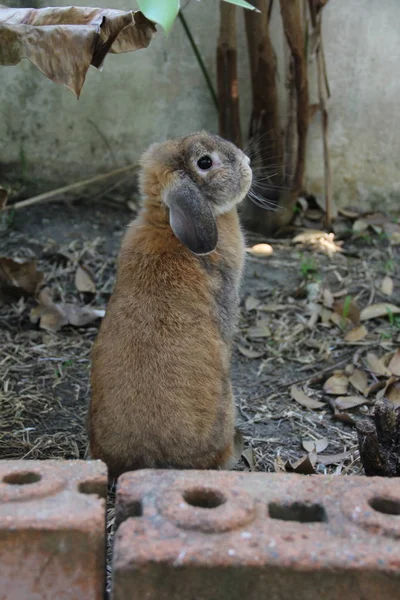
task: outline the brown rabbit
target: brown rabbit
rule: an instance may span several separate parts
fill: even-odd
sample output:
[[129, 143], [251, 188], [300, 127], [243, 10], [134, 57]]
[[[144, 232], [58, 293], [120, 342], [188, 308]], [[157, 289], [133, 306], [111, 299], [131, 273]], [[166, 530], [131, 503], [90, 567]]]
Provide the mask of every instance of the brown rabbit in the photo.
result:
[[230, 468], [234, 465], [235, 405], [230, 384], [230, 367], [232, 340], [238, 317], [238, 295], [244, 260], [244, 243], [236, 208], [250, 188], [252, 176], [248, 157], [232, 144], [215, 135], [202, 132], [168, 142], [152, 145], [142, 158], [140, 184], [144, 201], [142, 210], [125, 235], [120, 252], [116, 285], [92, 352], [92, 394], [88, 421], [91, 456], [105, 461], [113, 478], [125, 471], [141, 468]]

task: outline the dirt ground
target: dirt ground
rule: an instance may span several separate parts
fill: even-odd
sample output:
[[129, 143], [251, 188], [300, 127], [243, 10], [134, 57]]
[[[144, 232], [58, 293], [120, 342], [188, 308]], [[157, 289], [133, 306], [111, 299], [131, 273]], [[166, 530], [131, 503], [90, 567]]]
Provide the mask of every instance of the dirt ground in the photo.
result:
[[[240, 327], [236, 339], [232, 369], [232, 378], [238, 409], [238, 424], [244, 435], [246, 450], [238, 468], [262, 471], [286, 470], [311, 449], [322, 454], [321, 460], [312, 458], [312, 470], [344, 474], [361, 473], [354, 422], [372, 411], [373, 397], [353, 409], [339, 410], [336, 404], [338, 393], [327, 393], [324, 382], [336, 369], [338, 377], [349, 376], [357, 368], [365, 372], [369, 385], [380, 381], [364, 358], [370, 351], [387, 361], [399, 345], [400, 320], [392, 314], [366, 322], [368, 334], [353, 342], [345, 340], [346, 333], [358, 325], [350, 321], [352, 309], [341, 309], [335, 325], [329, 318], [338, 302], [356, 302], [360, 309], [374, 303], [385, 302], [400, 305], [400, 293], [398, 259], [400, 247], [391, 245], [386, 237], [372, 232], [345, 240], [340, 252], [327, 253], [323, 243], [311, 246], [293, 243], [293, 236], [271, 241], [272, 253], [266, 256], [249, 254], [243, 283]], [[37, 304], [32, 296], [0, 306], [0, 457], [4, 459], [85, 458], [87, 447], [85, 417], [89, 395], [90, 348], [98, 330], [98, 320], [85, 327], [66, 326], [56, 332], [44, 330], [30, 320], [30, 311]], [[2, 220], [0, 256], [29, 259], [35, 258], [55, 301], [84, 305], [88, 302], [97, 308], [104, 308], [113, 288], [116, 258], [121, 238], [133, 214], [124, 204], [115, 205], [87, 200], [73, 204], [61, 202], [24, 209]], [[97, 287], [95, 295], [76, 291], [75, 274], [79, 263], [89, 270]], [[307, 408], [295, 401], [296, 390], [321, 403], [318, 408]], [[390, 298], [382, 292], [382, 280], [386, 277], [395, 285]], [[349, 389], [339, 397], [360, 393]], [[301, 472], [309, 472], [304, 464], [297, 468]], [[258, 240], [249, 239], [249, 246]]]

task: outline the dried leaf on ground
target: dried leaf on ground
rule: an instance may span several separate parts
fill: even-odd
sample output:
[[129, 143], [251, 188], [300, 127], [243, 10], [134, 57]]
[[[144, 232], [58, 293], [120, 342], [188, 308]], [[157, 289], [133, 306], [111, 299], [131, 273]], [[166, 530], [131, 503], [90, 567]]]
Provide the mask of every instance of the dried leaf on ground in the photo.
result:
[[390, 276], [386, 275], [382, 280], [380, 288], [382, 293], [387, 296], [391, 296], [393, 292], [394, 282], [393, 284], [393, 280]]
[[317, 462], [323, 464], [327, 466], [341, 462], [346, 459], [351, 455], [351, 451], [347, 451], [345, 452], [336, 454], [328, 455], [318, 455], [317, 460]]
[[377, 392], [382, 389], [385, 388], [385, 381], [380, 380], [382, 381], [376, 381], [374, 382], [365, 389], [363, 393], [365, 397], [367, 397], [376, 392]]
[[361, 325], [356, 327], [351, 330], [345, 335], [344, 340], [351, 343], [353, 342], [357, 342], [363, 339], [368, 335], [368, 331], [366, 327], [363, 325]]
[[361, 233], [367, 230], [369, 226], [369, 224], [366, 220], [362, 219], [357, 219], [353, 224], [352, 229], [354, 234], [355, 233]]
[[341, 396], [335, 399], [335, 406], [341, 411], [347, 410], [368, 403], [368, 400], [363, 396]]
[[243, 450], [241, 455], [244, 459], [248, 465], [250, 469], [250, 471], [254, 471], [256, 470], [255, 465], [254, 455], [254, 451], [252, 447], [249, 447], [244, 450]]
[[324, 451], [328, 446], [329, 445], [329, 441], [326, 437], [315, 440], [311, 439], [303, 439], [302, 441], [302, 445], [305, 450], [310, 453], [311, 452], [316, 452], [317, 454]]
[[272, 246], [268, 244], [263, 243], [261, 244], [257, 244], [247, 249], [247, 252], [252, 255], [261, 257], [266, 256], [270, 256], [273, 252], [273, 248]]
[[86, 326], [99, 318], [103, 318], [105, 313], [104, 309], [99, 309], [89, 306], [80, 306], [68, 303], [63, 303], [57, 304], [52, 299], [50, 290], [44, 287], [37, 296], [38, 306], [31, 310], [31, 321], [34, 323], [38, 321], [42, 329], [53, 331], [58, 331], [64, 326], [69, 324], [78, 327]]
[[364, 394], [365, 390], [367, 389], [368, 383], [368, 378], [367, 374], [359, 369], [356, 369], [353, 373], [349, 378], [349, 381], [352, 386], [358, 391]]
[[24, 58], [30, 60], [46, 77], [55, 82], [66, 86], [79, 97], [89, 66], [101, 67], [107, 53], [118, 53], [134, 51], [148, 46], [156, 31], [156, 26], [140, 12], [84, 7], [50, 7], [41, 9], [0, 7], [0, 65], [16, 65]]
[[396, 376], [400, 377], [400, 349], [395, 352], [390, 361], [388, 365], [388, 368], [391, 373]]
[[324, 288], [323, 293], [323, 305], [327, 308], [333, 308], [334, 298], [331, 291], [330, 292], [329, 288]]
[[6, 205], [8, 197], [8, 193], [6, 189], [1, 186], [0, 187], [0, 212]]
[[333, 309], [343, 320], [348, 319], [355, 325], [359, 325], [360, 321], [360, 309], [357, 304], [356, 301], [349, 296], [346, 296], [346, 298], [338, 300], [334, 303]]
[[260, 300], [251, 296], [248, 296], [245, 301], [245, 307], [247, 311], [251, 311], [256, 309], [261, 304]]
[[322, 402], [315, 400], [307, 395], [295, 385], [292, 385], [290, 389], [290, 394], [293, 399], [301, 405], [307, 408], [314, 409], [322, 408], [326, 405]]
[[94, 282], [90, 273], [86, 267], [79, 265], [76, 271], [75, 276], [75, 285], [77, 290], [82, 293], [87, 293], [96, 294], [96, 286]]
[[36, 260], [20, 261], [4, 257], [0, 257], [0, 298], [5, 301], [17, 299], [25, 294], [34, 294], [39, 285], [43, 282], [44, 275], [42, 272], [37, 270], [37, 265]]
[[250, 339], [256, 339], [269, 338], [271, 335], [271, 331], [268, 326], [269, 325], [264, 324], [260, 324], [253, 327], [250, 327], [247, 332], [247, 337]]
[[382, 359], [378, 358], [374, 353], [367, 353], [366, 360], [369, 368], [375, 375], [382, 376], [390, 376], [391, 372], [387, 368]]
[[348, 379], [346, 375], [342, 374], [334, 374], [326, 380], [323, 389], [326, 393], [334, 395], [339, 395], [339, 396], [343, 395], [347, 393], [348, 385]]
[[364, 321], [380, 317], [388, 317], [389, 313], [396, 314], [400, 314], [400, 307], [394, 305], [389, 303], [376, 303], [378, 304], [373, 304], [365, 308], [361, 311], [360, 318], [361, 321]]
[[315, 465], [317, 461], [317, 455], [315, 452], [311, 452], [306, 455], [302, 457], [294, 463], [287, 461], [285, 465], [286, 471], [293, 472], [300, 474], [310, 475], [311, 474], [316, 474]]
[[238, 343], [237, 347], [240, 353], [244, 356], [251, 359], [256, 359], [261, 357], [264, 355], [264, 351], [260, 351], [248, 348], [245, 347], [239, 344]]
[[350, 414], [343, 412], [338, 411], [340, 410], [335, 409], [333, 417], [335, 419], [352, 426], [355, 426], [355, 421]]
[[390, 379], [386, 388], [386, 392], [385, 394], [387, 398], [396, 408], [400, 408], [400, 380], [396, 378], [390, 378]]

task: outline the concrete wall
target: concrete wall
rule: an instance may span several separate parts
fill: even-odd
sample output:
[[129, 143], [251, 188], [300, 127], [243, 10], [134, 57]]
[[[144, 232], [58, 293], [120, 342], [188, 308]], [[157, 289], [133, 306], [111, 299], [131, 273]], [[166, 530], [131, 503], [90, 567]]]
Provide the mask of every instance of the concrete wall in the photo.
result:
[[[181, 26], [177, 21], [169, 38], [159, 33], [149, 48], [135, 53], [108, 57], [102, 73], [91, 67], [79, 101], [66, 89], [46, 80], [27, 60], [14, 67], [1, 68], [2, 82], [0, 89], [0, 163], [8, 165], [17, 174], [22, 170], [24, 177], [38, 181], [39, 187], [49, 187], [137, 161], [141, 153], [152, 141], [183, 134], [202, 128], [217, 130], [217, 114]], [[358, 201], [381, 202], [383, 196], [394, 203], [400, 196], [400, 121], [397, 116], [400, 91], [400, 2], [396, 0], [331, 0], [325, 10], [324, 39], [332, 97], [330, 101], [330, 141], [334, 174], [335, 195], [341, 204]], [[217, 0], [191, 1], [184, 11], [211, 73], [215, 77], [215, 47], [218, 25]], [[323, 189], [323, 166], [320, 122], [317, 116], [311, 126], [307, 180], [310, 191], [320, 194]], [[243, 130], [247, 131], [250, 96], [245, 36], [241, 25], [239, 35], [241, 109]], [[279, 64], [283, 65], [284, 49], [278, 9], [273, 15], [271, 28]], [[123, 9], [131, 6], [131, 2], [115, 1], [103, 4]], [[280, 78], [280, 96], [285, 106], [282, 72]], [[76, 5], [99, 5], [95, 2], [77, 1]], [[10, 0], [14, 5], [27, 3], [22, 0]], [[51, 5], [66, 5], [70, 2], [56, 1]], [[282, 124], [286, 120], [283, 109]]]

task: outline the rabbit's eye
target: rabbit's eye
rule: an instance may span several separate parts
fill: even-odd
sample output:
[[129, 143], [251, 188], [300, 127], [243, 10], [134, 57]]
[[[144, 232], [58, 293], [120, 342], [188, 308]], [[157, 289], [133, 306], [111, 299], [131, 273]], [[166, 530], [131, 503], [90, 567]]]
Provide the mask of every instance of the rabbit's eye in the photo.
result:
[[212, 158], [208, 155], [205, 155], [201, 157], [197, 162], [198, 167], [203, 170], [207, 170], [211, 168], [213, 164]]

